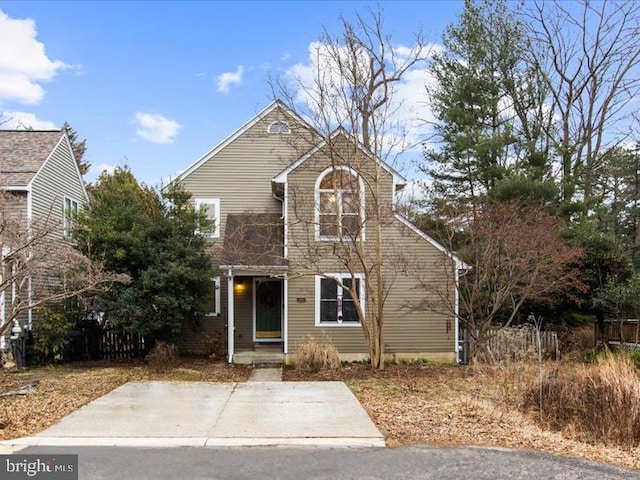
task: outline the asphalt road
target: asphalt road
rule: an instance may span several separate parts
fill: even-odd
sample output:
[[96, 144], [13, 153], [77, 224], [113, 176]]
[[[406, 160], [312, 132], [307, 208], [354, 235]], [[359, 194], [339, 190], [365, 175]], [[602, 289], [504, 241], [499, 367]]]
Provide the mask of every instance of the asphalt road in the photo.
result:
[[95, 480], [106, 479], [158, 480], [241, 479], [325, 479], [329, 480], [354, 479], [432, 479], [436, 480], [467, 479], [477, 480], [526, 479], [539, 480], [561, 479], [598, 480], [621, 479], [640, 479], [640, 472], [619, 469], [596, 463], [539, 453], [504, 449], [412, 447], [379, 449], [271, 448], [264, 447], [244, 448], [199, 448], [189, 447], [165, 448], [79, 447], [30, 447], [15, 454], [56, 453], [74, 453], [79, 455], [79, 478]]

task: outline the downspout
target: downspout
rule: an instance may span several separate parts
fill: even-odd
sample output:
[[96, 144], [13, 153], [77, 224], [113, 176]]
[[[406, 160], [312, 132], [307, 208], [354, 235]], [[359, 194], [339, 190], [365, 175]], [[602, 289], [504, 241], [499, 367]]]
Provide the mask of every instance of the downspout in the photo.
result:
[[[283, 338], [283, 353], [288, 355], [288, 272], [285, 276], [283, 283], [283, 297], [284, 297], [282, 334]], [[283, 255], [286, 260], [288, 257], [288, 182], [284, 183], [283, 201], [282, 205], [283, 215]]]
[[228, 302], [227, 309], [227, 314], [228, 346], [227, 359], [229, 364], [233, 363], [234, 349], [234, 284], [233, 269], [229, 267], [227, 277], [228, 284], [227, 289], [227, 298]]

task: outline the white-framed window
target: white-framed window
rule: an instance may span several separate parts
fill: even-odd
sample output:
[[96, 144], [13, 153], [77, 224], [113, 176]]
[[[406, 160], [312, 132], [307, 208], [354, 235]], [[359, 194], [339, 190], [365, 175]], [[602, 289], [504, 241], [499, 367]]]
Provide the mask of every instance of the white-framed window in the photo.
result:
[[352, 169], [345, 167], [330, 167], [320, 174], [316, 182], [315, 194], [316, 198], [316, 240], [336, 240], [342, 238], [356, 239], [361, 238], [364, 233], [363, 229], [364, 207], [364, 189], [362, 181]]
[[286, 122], [282, 121], [274, 121], [268, 126], [267, 131], [270, 134], [287, 134], [291, 133], [290, 127]]
[[350, 274], [338, 273], [315, 276], [315, 326], [359, 326], [360, 322], [351, 291], [355, 292], [364, 311], [365, 303], [364, 274], [356, 274], [353, 279]]
[[63, 209], [63, 229], [65, 238], [72, 238], [73, 232], [73, 228], [79, 212], [79, 202], [69, 197], [64, 196], [64, 200]]
[[196, 232], [205, 236], [212, 238], [220, 238], [220, 198], [197, 198], [193, 200], [195, 201], [195, 209], [205, 214], [210, 223], [206, 228], [202, 228], [199, 224], [196, 228]]
[[209, 297], [208, 301], [205, 316], [219, 316], [221, 313], [221, 287], [220, 276], [211, 279], [214, 289], [212, 296]]

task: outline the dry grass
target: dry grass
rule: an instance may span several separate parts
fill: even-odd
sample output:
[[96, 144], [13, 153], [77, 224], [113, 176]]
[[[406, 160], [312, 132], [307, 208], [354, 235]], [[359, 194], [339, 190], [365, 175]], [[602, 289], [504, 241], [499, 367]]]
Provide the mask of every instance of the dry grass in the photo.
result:
[[308, 372], [318, 372], [326, 370], [335, 370], [340, 368], [341, 364], [337, 349], [327, 340], [319, 341], [310, 336], [305, 338], [304, 342], [300, 345], [295, 354], [293, 360], [293, 365], [298, 369]]
[[421, 443], [439, 446], [491, 446], [537, 450], [598, 461], [633, 469], [640, 470], [640, 447], [624, 448], [613, 445], [594, 444], [571, 437], [569, 432], [551, 431], [542, 425], [536, 412], [522, 410], [524, 395], [539, 376], [539, 368], [535, 362], [476, 367], [439, 365], [409, 366], [389, 365], [383, 372], [375, 372], [365, 365], [351, 365], [336, 371], [328, 371], [311, 374], [291, 369], [285, 370], [284, 380], [345, 380], [385, 437], [389, 446], [395, 446]]
[[173, 344], [167, 343], [162, 341], [158, 341], [147, 355], [146, 360], [150, 369], [156, 373], [161, 373], [169, 370], [178, 363], [179, 356], [177, 347]]
[[162, 373], [154, 372], [141, 362], [130, 362], [116, 363], [96, 362], [46, 367], [17, 372], [0, 372], [0, 392], [12, 391], [26, 384], [36, 383], [36, 391], [32, 394], [0, 398], [0, 439], [9, 439], [35, 434], [52, 425], [70, 413], [89, 402], [130, 381], [161, 380], [202, 381], [214, 382], [231, 381], [246, 381], [251, 371], [251, 367], [236, 365], [230, 367], [223, 363], [216, 363], [201, 359], [182, 359], [172, 368]]
[[640, 443], [640, 385], [634, 364], [627, 355], [609, 355], [599, 359], [593, 364], [576, 366], [572, 368], [555, 368], [545, 373], [529, 392], [527, 404], [538, 410], [542, 422], [552, 429], [563, 431], [568, 435], [589, 442], [598, 442], [632, 448]]

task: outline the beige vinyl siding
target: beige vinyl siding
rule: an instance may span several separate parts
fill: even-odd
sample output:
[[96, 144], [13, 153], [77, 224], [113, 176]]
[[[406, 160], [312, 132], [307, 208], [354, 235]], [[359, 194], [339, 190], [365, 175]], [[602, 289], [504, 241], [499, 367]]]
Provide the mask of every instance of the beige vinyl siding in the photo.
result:
[[[196, 198], [220, 198], [220, 212], [221, 238], [223, 238], [227, 214], [234, 213], [254, 212], [261, 213], [281, 213], [281, 202], [273, 196], [271, 179], [301, 155], [304, 143], [302, 139], [295, 145], [294, 140], [302, 137], [299, 125], [276, 110], [266, 116], [183, 179], [181, 184]], [[292, 130], [292, 134], [267, 134], [267, 127], [276, 120], [287, 120]]]
[[235, 288], [234, 295], [234, 324], [235, 328], [234, 337], [235, 351], [248, 350], [252, 350], [254, 345], [253, 340], [253, 282], [251, 277], [235, 277], [235, 281], [242, 279], [244, 283], [242, 289]]
[[[219, 316], [205, 316], [201, 330], [195, 329], [188, 325], [183, 325], [180, 348], [189, 353], [201, 354], [205, 353], [204, 334], [220, 331], [224, 334], [223, 341], [225, 345], [227, 341], [226, 334], [226, 325], [228, 321], [228, 277], [220, 276], [220, 286], [221, 312]], [[242, 289], [236, 288], [234, 294], [235, 331], [234, 333], [235, 351], [253, 349], [253, 283], [251, 277], [236, 277], [236, 280], [241, 278], [244, 282]]]
[[[415, 275], [421, 275], [424, 280], [445, 289], [453, 286], [452, 271], [445, 268], [446, 256], [417, 233], [406, 227], [394, 217], [391, 210], [393, 198], [393, 178], [389, 172], [380, 171], [380, 197], [388, 212], [383, 224], [383, 256], [385, 263], [385, 280], [391, 283], [388, 297], [385, 304], [384, 337], [386, 353], [455, 353], [455, 322], [453, 314], [446, 314], [415, 310], [414, 305], [425, 292], [418, 288], [419, 282]], [[333, 241], [316, 241], [313, 236], [314, 210], [314, 187], [319, 174], [331, 164], [321, 151], [315, 155], [288, 175], [290, 208], [288, 241], [292, 277], [289, 281], [288, 320], [288, 332], [289, 352], [294, 353], [299, 344], [309, 335], [319, 338], [326, 335], [341, 353], [367, 353], [367, 347], [361, 327], [341, 325], [315, 327], [315, 273], [346, 273], [346, 269], [332, 255]], [[364, 172], [366, 209], [372, 207], [374, 195], [372, 178], [375, 178], [372, 161], [358, 166]], [[309, 259], [319, 253], [321, 259], [302, 276], [295, 275], [309, 266]], [[374, 231], [366, 231], [367, 247], [373, 249]], [[394, 266], [402, 262], [408, 265], [407, 273], [401, 272]], [[451, 287], [449, 298], [453, 299], [454, 291]], [[367, 309], [370, 305], [369, 299], [365, 301]]]
[[61, 140], [42, 167], [33, 179], [31, 184], [32, 206], [32, 213], [34, 222], [47, 220], [59, 226], [59, 235], [62, 236], [62, 229], [64, 214], [64, 198], [67, 197], [78, 202], [80, 209], [86, 202], [86, 195], [81, 177], [78, 172], [76, 162], [71, 153], [65, 138], [61, 135]]
[[[434, 311], [416, 310], [415, 306], [421, 296], [430, 295], [434, 302], [437, 297], [421, 289], [415, 275], [418, 265], [412, 262], [411, 272], [406, 275], [401, 274], [393, 267], [386, 269], [384, 278], [390, 282], [390, 291], [384, 307], [384, 340], [386, 353], [420, 352], [431, 353], [455, 353], [455, 319], [453, 314], [444, 313], [445, 309]], [[327, 336], [341, 353], [367, 353], [367, 348], [361, 327], [340, 325], [332, 326], [315, 326], [315, 277], [310, 275], [291, 279], [289, 283], [289, 318], [288, 335], [290, 352], [293, 354], [306, 335], [320, 338]], [[396, 221], [385, 227], [384, 235], [388, 258], [395, 252], [402, 252], [406, 259], [419, 259], [420, 275], [429, 283], [437, 284], [439, 289], [450, 287], [450, 296], [454, 295], [451, 271], [448, 267], [449, 261], [442, 253], [423, 238]], [[339, 273], [341, 267], [335, 265], [326, 272]], [[367, 309], [371, 302], [365, 301]]]
[[226, 345], [225, 330], [225, 322], [221, 316], [207, 316], [202, 321], [199, 328], [195, 328], [189, 324], [183, 324], [181, 332], [179, 346], [180, 350], [189, 354], [202, 355], [209, 354], [208, 348], [205, 342], [205, 335], [217, 333], [221, 334], [221, 339], [223, 343], [222, 354], [221, 358], [224, 358], [224, 345]]

